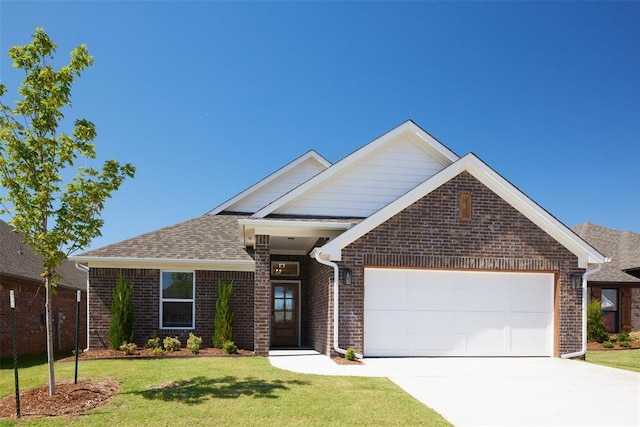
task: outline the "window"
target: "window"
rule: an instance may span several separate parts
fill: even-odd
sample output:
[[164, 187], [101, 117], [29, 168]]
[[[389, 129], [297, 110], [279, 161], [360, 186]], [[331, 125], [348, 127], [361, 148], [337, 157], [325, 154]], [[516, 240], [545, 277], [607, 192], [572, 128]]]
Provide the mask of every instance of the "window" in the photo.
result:
[[619, 332], [619, 320], [618, 289], [602, 289], [601, 298], [601, 302], [602, 312], [606, 328], [608, 332], [613, 333]]
[[163, 271], [161, 274], [161, 281], [160, 328], [165, 329], [193, 329], [195, 317], [194, 302], [195, 277], [193, 272], [175, 272]]
[[299, 262], [281, 261], [275, 261], [271, 263], [271, 275], [278, 276], [299, 276]]

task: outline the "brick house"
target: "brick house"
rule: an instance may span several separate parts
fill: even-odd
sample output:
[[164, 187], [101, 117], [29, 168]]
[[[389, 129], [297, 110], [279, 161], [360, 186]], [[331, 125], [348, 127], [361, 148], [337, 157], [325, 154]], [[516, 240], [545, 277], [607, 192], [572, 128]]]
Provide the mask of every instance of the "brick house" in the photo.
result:
[[[273, 347], [311, 347], [327, 355], [351, 347], [364, 356], [578, 356], [584, 348], [585, 291], [580, 280], [606, 261], [605, 257], [471, 153], [461, 158], [409, 120], [332, 165], [312, 150], [200, 217], [82, 254], [73, 259], [90, 267], [90, 347], [106, 346], [112, 290], [120, 273], [134, 284], [135, 332], [139, 345], [153, 334], [187, 336], [190, 331], [211, 343], [218, 280], [229, 279], [236, 283], [231, 304], [237, 316], [235, 330], [237, 345], [263, 356]], [[179, 295], [174, 289], [187, 289]]]
[[620, 231], [589, 223], [582, 223], [571, 229], [594, 247], [612, 257], [611, 262], [604, 265], [601, 270], [589, 277], [588, 284], [590, 292], [590, 299], [601, 301], [603, 313], [608, 331], [612, 333], [623, 332], [640, 331], [640, 234], [628, 231]]
[[[0, 221], [0, 343], [0, 358], [11, 357], [13, 353], [12, 340], [12, 329], [10, 305], [10, 290], [14, 291], [16, 306], [17, 347], [20, 355], [46, 353], [46, 326], [44, 318], [45, 306], [45, 291], [40, 273], [42, 269], [40, 256], [36, 254], [31, 247], [26, 246], [22, 243], [23, 237], [14, 231], [7, 223]], [[75, 349], [75, 341], [77, 305], [77, 291], [81, 290], [80, 343], [81, 348], [85, 348], [87, 343], [86, 297], [87, 283], [87, 272], [78, 270], [71, 261], [64, 261], [57, 272], [63, 276], [52, 299], [54, 318], [54, 351]]]

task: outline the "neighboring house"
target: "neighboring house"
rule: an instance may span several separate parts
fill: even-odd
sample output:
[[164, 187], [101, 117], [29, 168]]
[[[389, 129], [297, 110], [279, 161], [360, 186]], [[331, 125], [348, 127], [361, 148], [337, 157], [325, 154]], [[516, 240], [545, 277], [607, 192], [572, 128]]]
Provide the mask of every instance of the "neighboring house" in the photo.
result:
[[[13, 353], [12, 340], [12, 329], [10, 305], [10, 291], [14, 290], [18, 353], [22, 355], [42, 353], [46, 352], [45, 296], [44, 281], [40, 274], [42, 270], [42, 258], [34, 252], [32, 248], [22, 243], [23, 236], [13, 231], [13, 227], [0, 220], [0, 343], [0, 358], [11, 357]], [[57, 271], [62, 277], [52, 300], [54, 317], [54, 351], [75, 349], [77, 301], [77, 290], [82, 291], [80, 325], [80, 345], [85, 349], [87, 340], [86, 302], [87, 272], [78, 270], [71, 261], [64, 261]]]
[[460, 158], [410, 120], [335, 163], [331, 164], [312, 150], [202, 216], [79, 255], [72, 260], [90, 266], [90, 348], [106, 346], [111, 318], [109, 311], [116, 279], [120, 274], [134, 284], [135, 334], [139, 345], [154, 334], [186, 337], [190, 331], [211, 343], [218, 280], [231, 279], [235, 284], [231, 305], [236, 314], [235, 333], [237, 345], [265, 356], [272, 347], [311, 347], [326, 354], [352, 347], [366, 356], [570, 356], [583, 350], [582, 331], [585, 295], [570, 279], [605, 262], [605, 257], [471, 153]]
[[572, 230], [595, 248], [612, 258], [611, 262], [603, 265], [602, 269], [588, 278], [588, 284], [590, 291], [590, 299], [601, 301], [603, 313], [608, 331], [614, 333], [621, 332], [640, 331], [640, 234], [628, 231], [620, 231], [589, 223], [584, 223], [571, 228]]

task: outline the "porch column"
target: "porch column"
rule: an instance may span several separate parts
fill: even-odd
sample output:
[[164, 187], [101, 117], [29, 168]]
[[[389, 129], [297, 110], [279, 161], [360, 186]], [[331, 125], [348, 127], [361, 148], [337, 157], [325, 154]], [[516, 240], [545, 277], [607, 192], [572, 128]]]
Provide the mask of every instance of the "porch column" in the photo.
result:
[[254, 300], [254, 352], [258, 355], [267, 356], [269, 351], [270, 341], [271, 305], [270, 300], [271, 296], [270, 281], [270, 239], [268, 235], [255, 235], [255, 269]]

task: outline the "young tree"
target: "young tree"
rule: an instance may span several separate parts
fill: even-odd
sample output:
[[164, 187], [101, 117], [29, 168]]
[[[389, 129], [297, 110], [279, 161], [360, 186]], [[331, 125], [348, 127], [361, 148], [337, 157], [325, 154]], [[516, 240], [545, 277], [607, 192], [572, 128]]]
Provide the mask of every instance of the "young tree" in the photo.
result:
[[111, 307], [112, 320], [109, 331], [109, 343], [110, 347], [117, 350], [125, 341], [129, 343], [133, 343], [134, 333], [133, 329], [134, 321], [134, 311], [132, 303], [133, 289], [133, 284], [128, 281], [121, 276], [119, 276], [116, 282], [116, 286], [113, 293], [113, 301]]
[[216, 302], [216, 310], [214, 322], [214, 327], [213, 346], [216, 348], [222, 348], [225, 342], [234, 340], [233, 326], [235, 318], [235, 315], [232, 311], [230, 305], [230, 297], [233, 291], [233, 281], [218, 281], [218, 298]]
[[[75, 79], [94, 61], [84, 44], [73, 49], [69, 64], [56, 70], [52, 65], [56, 46], [42, 28], [37, 28], [30, 44], [10, 47], [9, 54], [14, 67], [24, 71], [26, 77], [18, 90], [20, 97], [13, 108], [1, 101], [7, 90], [4, 85], [0, 84], [0, 185], [4, 188], [0, 194], [0, 213], [8, 213], [12, 217], [9, 223], [18, 231], [24, 234], [24, 243], [33, 247], [43, 260], [42, 268], [46, 297], [45, 307], [50, 396], [55, 393], [51, 298], [59, 277], [55, 270], [68, 255], [87, 246], [92, 239], [99, 236], [103, 221], [100, 217], [105, 202], [127, 177], [133, 178], [136, 168], [130, 164], [121, 165], [116, 160], [106, 160], [100, 170], [85, 165], [97, 155], [92, 142], [97, 136], [94, 124], [84, 119], [76, 120], [70, 134], [58, 130], [65, 113], [71, 106], [71, 88]], [[80, 157], [84, 166], [75, 166]]]

